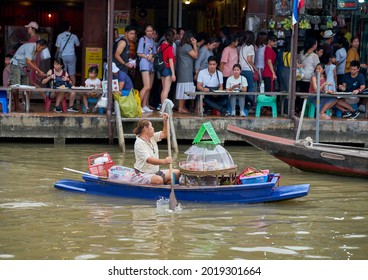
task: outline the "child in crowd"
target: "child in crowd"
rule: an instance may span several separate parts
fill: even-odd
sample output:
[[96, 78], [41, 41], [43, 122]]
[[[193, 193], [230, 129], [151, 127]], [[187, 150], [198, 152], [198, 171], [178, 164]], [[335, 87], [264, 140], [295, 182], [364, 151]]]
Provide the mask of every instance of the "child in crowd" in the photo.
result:
[[[246, 78], [240, 75], [241, 73], [241, 68], [240, 64], [234, 64], [233, 69], [232, 67], [233, 76], [231, 76], [227, 79], [226, 84], [226, 91], [231, 92], [246, 92], [247, 90], [248, 83]], [[235, 116], [236, 114], [236, 102], [237, 98], [239, 100], [240, 116], [246, 117], [244, 116], [246, 116], [244, 112], [245, 105], [245, 101], [246, 97], [243, 95], [244, 96], [239, 96], [232, 94], [230, 96], [230, 102], [232, 110], [231, 111], [231, 116]]]
[[[71, 88], [71, 83], [70, 85], [71, 80], [69, 75], [64, 69], [64, 62], [62, 58], [56, 58], [54, 61], [54, 68], [49, 70], [46, 75], [46, 77], [42, 79], [42, 84], [48, 84], [50, 88], [61, 88], [65, 89], [67, 88]], [[49, 99], [54, 100], [55, 98], [55, 105], [54, 112], [61, 113], [62, 109], [60, 104], [62, 99], [67, 95], [69, 96], [69, 105], [68, 112], [79, 112], [73, 105], [76, 97], [76, 92], [69, 93], [61, 92], [48, 92], [46, 94]]]
[[[91, 66], [88, 71], [88, 75], [89, 77], [85, 82], [85, 87], [96, 88], [101, 88], [102, 86], [101, 80], [97, 77], [98, 75], [98, 71], [99, 71], [97, 66]], [[102, 95], [94, 92], [90, 92], [88, 93], [84, 93], [82, 96], [83, 102], [83, 106], [84, 104], [82, 111], [84, 113], [90, 112], [90, 108], [88, 106], [88, 98], [98, 98]], [[93, 112], [97, 111], [94, 107]]]
[[332, 54], [330, 54], [328, 58], [329, 61], [328, 62], [325, 67], [326, 81], [332, 84], [329, 87], [328, 85], [327, 90], [334, 92], [336, 91], [337, 80], [336, 63], [336, 56]]
[[[317, 93], [318, 81], [318, 72], [320, 75], [320, 81], [319, 79], [320, 87], [320, 91], [321, 93], [325, 93], [328, 91], [328, 87], [331, 86], [331, 83], [326, 81], [325, 67], [324, 64], [320, 63], [315, 67], [314, 74], [311, 78], [309, 90], [309, 93]], [[338, 99], [334, 98], [321, 97], [320, 100], [320, 118], [325, 120], [330, 119], [330, 115], [329, 117], [325, 112], [329, 109], [333, 107], [338, 101]], [[316, 97], [313, 97], [309, 99], [316, 107]]]
[[9, 87], [10, 85], [10, 62], [13, 56], [11, 54], [7, 54], [5, 57], [4, 61], [5, 63], [5, 67], [3, 71], [3, 86], [5, 87]]

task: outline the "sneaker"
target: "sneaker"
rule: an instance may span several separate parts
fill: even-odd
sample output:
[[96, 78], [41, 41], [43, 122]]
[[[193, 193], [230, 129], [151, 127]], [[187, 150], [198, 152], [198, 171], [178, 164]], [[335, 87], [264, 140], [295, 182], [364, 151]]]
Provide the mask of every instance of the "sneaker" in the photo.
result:
[[82, 111], [85, 115], [87, 113], [91, 110], [87, 107], [87, 108], [83, 106]]
[[78, 112], [80, 111], [73, 106], [70, 107], [66, 110], [69, 112]]
[[347, 118], [352, 116], [352, 112], [351, 111], [348, 111], [344, 112], [342, 116], [343, 118]]
[[235, 111], [232, 111], [231, 114], [231, 116], [236, 116], [236, 115]]
[[147, 106], [145, 106], [141, 109], [145, 112], [147, 113], [151, 113], [154, 111], [152, 110]]
[[61, 113], [62, 111], [61, 106], [55, 106], [54, 111], [54, 112]]
[[231, 115], [230, 112], [226, 111], [222, 114], [226, 117], [227, 117]]
[[356, 119], [360, 114], [360, 112], [358, 111], [354, 111], [356, 112], [353, 112], [350, 118], [352, 119]]
[[156, 109], [158, 111], [160, 111], [162, 106], [163, 105], [159, 104]]
[[245, 111], [241, 111], [240, 114], [241, 117], [246, 117], [245, 113], [243, 112]]
[[359, 109], [360, 112], [365, 113], [366, 111], [366, 106], [362, 104], [361, 104], [358, 109]]

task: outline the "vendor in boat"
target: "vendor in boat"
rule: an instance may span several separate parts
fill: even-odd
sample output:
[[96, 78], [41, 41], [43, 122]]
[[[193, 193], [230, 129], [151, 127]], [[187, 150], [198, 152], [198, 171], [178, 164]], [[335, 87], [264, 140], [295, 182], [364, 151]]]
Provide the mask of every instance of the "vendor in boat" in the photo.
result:
[[[163, 115], [164, 124], [163, 131], [155, 132], [151, 122], [147, 119], [143, 119], [138, 122], [138, 126], [132, 132], [137, 135], [134, 147], [136, 161], [134, 167], [136, 173], [131, 180], [136, 183], [147, 184], [171, 184], [171, 178], [169, 170], [160, 170], [160, 165], [171, 164], [173, 161], [172, 157], [168, 157], [161, 159], [159, 157], [159, 152], [157, 143], [163, 139], [167, 138], [167, 128], [169, 115], [165, 112]], [[181, 172], [177, 169], [171, 169], [175, 175], [175, 178], [179, 178]]]

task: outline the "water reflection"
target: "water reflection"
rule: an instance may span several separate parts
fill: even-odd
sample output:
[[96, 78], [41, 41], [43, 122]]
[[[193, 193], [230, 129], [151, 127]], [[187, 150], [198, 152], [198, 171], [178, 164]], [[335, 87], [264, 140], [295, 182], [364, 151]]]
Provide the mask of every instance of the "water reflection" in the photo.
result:
[[[87, 145], [71, 145], [56, 147], [52, 145], [10, 144], [3, 143], [0, 147], [0, 259], [345, 259], [368, 259], [367, 217], [367, 180], [362, 180], [307, 173], [292, 169], [283, 163], [251, 147], [232, 146], [227, 148], [240, 168], [251, 166], [259, 168], [265, 168], [282, 173], [281, 184], [311, 183], [311, 192], [309, 196], [295, 200], [276, 203], [248, 205], [236, 204], [200, 204], [182, 203], [181, 210], [173, 213], [157, 208], [155, 201], [106, 197], [67, 192], [54, 189], [52, 183], [61, 178], [79, 179], [80, 175], [64, 171], [63, 167], [87, 171], [87, 156], [106, 151], [111, 155], [116, 164], [132, 165], [134, 157], [132, 147], [128, 147], [128, 152], [124, 155], [120, 153], [117, 146]], [[181, 153], [176, 162], [186, 157]], [[160, 154], [166, 154], [164, 145]], [[180, 146], [182, 152], [189, 147]]]

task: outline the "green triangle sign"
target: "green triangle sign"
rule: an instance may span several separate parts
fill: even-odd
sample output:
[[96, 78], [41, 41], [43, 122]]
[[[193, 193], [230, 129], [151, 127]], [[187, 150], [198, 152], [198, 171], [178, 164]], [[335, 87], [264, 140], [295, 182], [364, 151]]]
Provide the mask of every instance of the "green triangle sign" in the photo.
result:
[[210, 137], [212, 139], [208, 141], [202, 141], [203, 142], [211, 144], [221, 144], [221, 142], [216, 133], [211, 123], [209, 122], [207, 122], [202, 124], [194, 139], [192, 144], [196, 144], [200, 142], [202, 138], [206, 131]]

